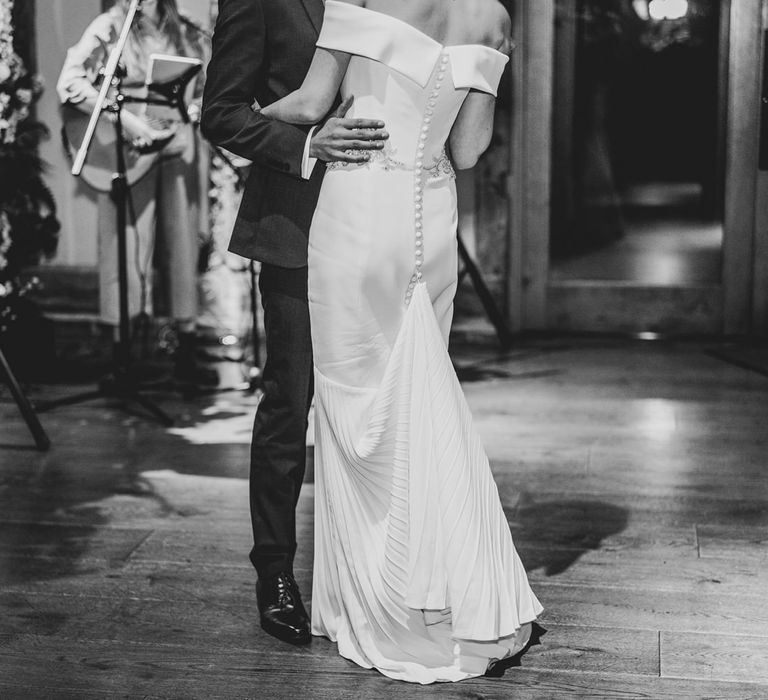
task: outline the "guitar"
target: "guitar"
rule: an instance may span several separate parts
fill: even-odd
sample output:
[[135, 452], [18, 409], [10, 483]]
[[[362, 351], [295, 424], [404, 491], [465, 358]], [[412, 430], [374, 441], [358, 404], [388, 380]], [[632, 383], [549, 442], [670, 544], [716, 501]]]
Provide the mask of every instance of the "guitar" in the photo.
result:
[[[112, 188], [112, 180], [117, 168], [115, 127], [112, 121], [103, 113], [98, 122], [81, 175], [82, 179], [95, 190], [102, 192], [110, 192]], [[124, 153], [128, 186], [133, 186], [152, 170], [166, 145], [174, 139], [179, 123], [148, 120], [141, 116], [141, 105], [125, 105], [123, 110], [129, 110], [144, 120], [149, 126], [158, 131], [173, 130], [173, 136], [157, 142], [147, 149], [139, 148], [127, 137]], [[73, 161], [82, 144], [89, 122], [90, 116], [73, 105], [63, 105], [61, 109], [62, 127], [61, 133], [64, 146], [69, 158]]]
[[[202, 66], [202, 60], [152, 54], [150, 58], [150, 76], [161, 79], [134, 90], [125, 90], [127, 96], [140, 100], [162, 97], [175, 107], [159, 109], [148, 109], [146, 104], [127, 101], [123, 106], [123, 113], [130, 112], [156, 131], [171, 131], [170, 136], [155, 141], [148, 145], [139, 146], [127, 138], [124, 153], [128, 186], [132, 186], [149, 173], [163, 154], [181, 155], [187, 163], [191, 163], [194, 157], [194, 142], [189, 126], [182, 123], [180, 110], [185, 112], [184, 91]], [[88, 151], [88, 157], [81, 173], [83, 180], [99, 192], [111, 192], [112, 180], [117, 169], [116, 144], [117, 139], [113, 122], [103, 113], [100, 117]], [[61, 109], [62, 125], [62, 140], [69, 157], [73, 161], [83, 142], [91, 116], [72, 105], [63, 105]], [[165, 118], [151, 118], [146, 115], [160, 112]]]

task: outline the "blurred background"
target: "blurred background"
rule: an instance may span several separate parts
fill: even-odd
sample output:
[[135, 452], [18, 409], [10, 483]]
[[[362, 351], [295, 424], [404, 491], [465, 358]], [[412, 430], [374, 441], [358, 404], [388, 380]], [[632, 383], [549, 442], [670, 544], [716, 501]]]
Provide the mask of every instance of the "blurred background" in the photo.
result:
[[[461, 273], [450, 354], [491, 463], [505, 513], [535, 591], [545, 605], [546, 638], [504, 679], [481, 679], [419, 690], [423, 697], [768, 698], [768, 634], [766, 546], [768, 539], [768, 168], [768, 74], [765, 67], [768, 0], [504, 0], [513, 15], [515, 49], [501, 88], [492, 146], [473, 170], [459, 173]], [[253, 585], [248, 473], [254, 412], [260, 400], [260, 302], [252, 284], [259, 268], [226, 251], [248, 165], [198, 143], [189, 228], [197, 243], [195, 339], [180, 367], [185, 329], [173, 318], [166, 251], [159, 245], [144, 269], [153, 292], [133, 326], [132, 373], [114, 372], [114, 328], [101, 320], [99, 274], [116, 268], [99, 261], [99, 241], [115, 227], [99, 226], [99, 194], [72, 174], [61, 136], [62, 112], [56, 86], [68, 50], [109, 2], [98, 0], [0, 0], [0, 364], [0, 412], [0, 695], [4, 698], [405, 698], [413, 691], [347, 662], [323, 639], [294, 655], [258, 628]], [[314, 460], [313, 415], [310, 410], [305, 480], [297, 508], [297, 578], [307, 600], [312, 578]], [[213, 0], [178, 0], [198, 28], [203, 55], [217, 6]], [[136, 399], [134, 376], [147, 394]]]

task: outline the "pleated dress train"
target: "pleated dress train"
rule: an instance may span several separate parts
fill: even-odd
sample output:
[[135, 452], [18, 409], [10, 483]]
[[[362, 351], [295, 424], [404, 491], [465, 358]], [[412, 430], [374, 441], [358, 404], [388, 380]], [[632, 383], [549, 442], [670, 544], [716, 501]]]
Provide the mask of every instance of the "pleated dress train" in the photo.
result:
[[310, 234], [309, 297], [315, 360], [316, 445], [315, 450], [316, 507], [312, 631], [336, 641], [341, 655], [393, 678], [420, 683], [459, 680], [484, 673], [490, 662], [521, 650], [529, 638], [530, 624], [542, 611], [515, 550], [490, 467], [447, 352], [457, 275], [456, 194], [453, 169], [443, 150], [452, 125], [470, 88], [495, 93], [507, 57], [480, 45], [445, 47], [406, 23], [375, 11], [329, 0], [318, 45], [353, 54], [341, 93], [355, 95], [354, 116], [383, 118], [391, 135], [386, 149], [364, 165], [335, 165], [328, 169]]

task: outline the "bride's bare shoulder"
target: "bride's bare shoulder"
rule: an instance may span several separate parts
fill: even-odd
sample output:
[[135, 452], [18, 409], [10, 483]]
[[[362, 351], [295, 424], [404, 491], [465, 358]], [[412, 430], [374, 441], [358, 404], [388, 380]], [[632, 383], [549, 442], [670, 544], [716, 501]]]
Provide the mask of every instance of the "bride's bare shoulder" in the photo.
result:
[[512, 26], [512, 20], [505, 4], [497, 0], [466, 0], [466, 8], [468, 24], [473, 27], [475, 34], [475, 41], [499, 50], [505, 51], [510, 41]]

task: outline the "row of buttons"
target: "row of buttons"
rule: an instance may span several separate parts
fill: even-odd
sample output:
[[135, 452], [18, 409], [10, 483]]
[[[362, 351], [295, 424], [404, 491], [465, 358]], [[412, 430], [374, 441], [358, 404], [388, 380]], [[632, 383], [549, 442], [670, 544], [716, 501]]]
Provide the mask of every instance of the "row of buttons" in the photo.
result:
[[434, 85], [428, 101], [422, 123], [417, 147], [414, 177], [415, 261], [415, 269], [409, 283], [405, 301], [406, 305], [410, 303], [416, 284], [421, 283], [424, 258], [423, 217], [424, 169], [424, 155], [427, 138], [430, 130], [434, 111], [441, 88], [445, 78], [449, 56], [443, 52], [435, 78]]

